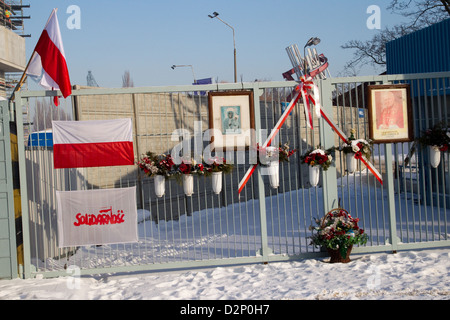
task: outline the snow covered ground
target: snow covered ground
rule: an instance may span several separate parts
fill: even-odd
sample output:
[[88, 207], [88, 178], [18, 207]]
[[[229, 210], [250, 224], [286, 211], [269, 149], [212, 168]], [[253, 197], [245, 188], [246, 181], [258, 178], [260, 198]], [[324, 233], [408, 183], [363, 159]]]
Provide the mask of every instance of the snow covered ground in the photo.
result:
[[[450, 248], [402, 251], [396, 254], [380, 253], [352, 254], [350, 264], [328, 264], [326, 258], [308, 259], [297, 261], [184, 270], [177, 271], [76, 276], [76, 269], [66, 277], [47, 279], [26, 279], [0, 280], [0, 299], [16, 300], [56, 299], [61, 300], [94, 300], [98, 299], [129, 300], [139, 299], [146, 300], [282, 300], [288, 301], [325, 299], [398, 300], [450, 300]], [[159, 263], [188, 259], [193, 255], [209, 259], [225, 249], [232, 257], [253, 256], [259, 247], [255, 240], [258, 236], [259, 224], [256, 219], [241, 219], [240, 215], [217, 209], [213, 212], [207, 211], [198, 212], [189, 217], [183, 215], [179, 221], [162, 222], [157, 226], [151, 221], [147, 220], [139, 224], [140, 242], [115, 251], [115, 246], [83, 247], [71, 258], [70, 265], [86, 267], [109, 266], [139, 263], [147, 256]], [[300, 222], [284, 216], [286, 211], [280, 210], [283, 215], [276, 217], [276, 211], [268, 213], [269, 236], [275, 235], [277, 240], [270, 243], [271, 247], [277, 249], [279, 254], [285, 253], [277, 248], [279, 243], [285, 244], [289, 252], [293, 248], [308, 247], [307, 242], [290, 244], [291, 239], [304, 238], [303, 228], [287, 230]], [[49, 260], [45, 262], [45, 267], [62, 270], [65, 261]], [[445, 228], [439, 228], [435, 234], [445, 238]], [[247, 230], [246, 237], [241, 236], [240, 230]], [[279, 209], [283, 201], [272, 204]], [[271, 224], [273, 214], [278, 224]], [[385, 202], [385, 196], [378, 199]], [[195, 229], [201, 225], [203, 229]], [[442, 212], [443, 217], [448, 213]]]
[[450, 252], [449, 248], [402, 252], [396, 254], [386, 253], [352, 255], [352, 261], [347, 264], [328, 264], [325, 259], [309, 259], [300, 261], [213, 268], [155, 273], [132, 273], [121, 275], [86, 276], [80, 277], [73, 276], [48, 279], [17, 279], [0, 281], [0, 299], [15, 299], [28, 300], [32, 299], [85, 300], [104, 299], [125, 300], [144, 299], [167, 300], [171, 299], [182, 300], [281, 300], [317, 299], [408, 300], [450, 300]]

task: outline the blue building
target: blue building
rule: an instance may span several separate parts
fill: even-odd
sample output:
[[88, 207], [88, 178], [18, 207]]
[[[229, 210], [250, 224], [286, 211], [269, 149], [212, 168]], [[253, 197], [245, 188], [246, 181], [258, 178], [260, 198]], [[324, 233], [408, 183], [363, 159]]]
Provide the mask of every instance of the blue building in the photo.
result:
[[387, 74], [423, 73], [440, 72], [450, 71], [450, 18], [436, 24], [404, 36], [395, 40], [386, 43], [386, 62]]
[[[437, 73], [450, 71], [450, 18], [387, 43], [386, 44], [386, 74], [392, 74]], [[415, 138], [419, 137], [423, 131], [440, 122], [450, 125], [450, 78], [447, 74], [435, 80], [423, 79], [404, 81], [410, 84], [413, 102], [414, 126]], [[442, 190], [450, 187], [449, 161], [448, 156], [441, 157], [445, 164], [440, 166], [440, 171], [430, 168], [427, 149], [417, 148], [417, 164], [420, 171], [419, 180], [425, 180], [418, 185], [430, 185], [425, 191], [421, 191], [430, 199], [436, 199], [438, 187]], [[450, 205], [450, 199], [446, 199], [447, 204]]]

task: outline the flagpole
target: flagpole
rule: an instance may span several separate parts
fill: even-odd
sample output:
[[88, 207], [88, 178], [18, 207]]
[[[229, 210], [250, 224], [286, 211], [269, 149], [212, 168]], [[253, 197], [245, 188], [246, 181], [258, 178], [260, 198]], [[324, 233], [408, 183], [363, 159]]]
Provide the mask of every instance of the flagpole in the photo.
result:
[[14, 101], [14, 96], [16, 91], [20, 91], [21, 88], [27, 76], [26, 73], [31, 62], [34, 56], [36, 51], [33, 51], [33, 52], [27, 64], [26, 68], [25, 68], [23, 73], [19, 82], [14, 89], [9, 100], [12, 101]]

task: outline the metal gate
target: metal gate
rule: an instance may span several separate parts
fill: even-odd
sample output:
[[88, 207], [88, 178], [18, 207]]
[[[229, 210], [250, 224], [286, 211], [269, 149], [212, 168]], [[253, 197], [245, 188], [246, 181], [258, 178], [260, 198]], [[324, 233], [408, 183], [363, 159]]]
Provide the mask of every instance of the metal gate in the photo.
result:
[[14, 200], [16, 186], [13, 181], [13, 175], [14, 169], [13, 163], [17, 163], [17, 158], [12, 156], [11, 145], [12, 141], [15, 137], [14, 133], [10, 129], [10, 122], [9, 109], [7, 101], [0, 101], [0, 190], [0, 279], [16, 277], [17, 273], [17, 256], [16, 247], [21, 244], [16, 242], [15, 225], [16, 225], [14, 207]]
[[[302, 105], [298, 103], [278, 135], [279, 141], [299, 150], [289, 162], [280, 166], [280, 187], [272, 190], [266, 177], [257, 170], [242, 192], [238, 194], [238, 184], [249, 166], [248, 152], [234, 153], [235, 170], [224, 178], [222, 191], [218, 196], [212, 192], [210, 179], [203, 177], [196, 178], [194, 196], [185, 197], [181, 186], [174, 181], [167, 182], [165, 195], [161, 198], [155, 197], [153, 179], [144, 176], [133, 166], [53, 170], [51, 128], [51, 119], [93, 120], [98, 119], [133, 118], [135, 158], [149, 150], [158, 153], [169, 152], [179, 141], [172, 135], [178, 128], [190, 133], [193, 141], [200, 136], [203, 146], [207, 144], [201, 133], [208, 128], [208, 92], [245, 90], [253, 93], [257, 142], [261, 143], [280, 117], [296, 82], [256, 82], [187, 86], [109, 89], [76, 87], [70, 99], [61, 100], [61, 107], [48, 106], [53, 92], [17, 92], [15, 102], [18, 141], [23, 141], [19, 148], [20, 184], [23, 210], [24, 250], [23, 276], [27, 278], [40, 274], [47, 276], [65, 275], [76, 266], [82, 274], [152, 270], [280, 261], [323, 256], [322, 252], [309, 244], [310, 230], [315, 218], [340, 205], [359, 218], [370, 237], [369, 244], [353, 250], [360, 253], [450, 245], [447, 235], [449, 159], [447, 153], [443, 158], [444, 164], [435, 171], [428, 168], [421, 152], [415, 153], [414, 160], [405, 165], [404, 156], [411, 149], [411, 143], [376, 145], [372, 161], [385, 178], [382, 187], [363, 167], [354, 174], [348, 174], [340, 153], [335, 152], [335, 164], [322, 174], [319, 186], [309, 186], [307, 168], [299, 160], [299, 156], [312, 147], [319, 145], [328, 149], [341, 143], [328, 125], [322, 119], [314, 119], [315, 128], [312, 132], [306, 125]], [[58, 249], [55, 191], [85, 190], [137, 186], [139, 242], [131, 244], [101, 245]], [[370, 83], [412, 82], [419, 93], [414, 101], [416, 133], [439, 120], [448, 121], [449, 93], [448, 89], [449, 73], [326, 79], [318, 83], [321, 93], [322, 106], [343, 130], [356, 129], [359, 137], [368, 137], [365, 86]], [[435, 189], [425, 188], [427, 181], [436, 182]], [[437, 91], [437, 98], [427, 92], [432, 89]], [[423, 114], [424, 109], [434, 114]]]

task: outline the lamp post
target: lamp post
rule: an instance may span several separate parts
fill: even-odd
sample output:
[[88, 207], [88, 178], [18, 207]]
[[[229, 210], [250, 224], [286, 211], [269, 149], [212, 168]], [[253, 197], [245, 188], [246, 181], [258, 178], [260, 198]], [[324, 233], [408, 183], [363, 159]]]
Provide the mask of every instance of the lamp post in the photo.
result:
[[231, 28], [233, 32], [233, 37], [234, 55], [234, 81], [236, 84], [237, 80], [237, 76], [236, 57], [236, 53], [235, 36], [235, 32], [234, 28], [224, 21], [217, 16], [220, 15], [216, 12], [212, 12], [214, 13], [212, 15], [208, 15], [211, 19], [216, 18], [226, 25], [227, 26]]
[[306, 77], [307, 71], [306, 53], [306, 47], [313, 46], [311, 45], [316, 45], [320, 43], [320, 39], [316, 37], [311, 37], [307, 42], [304, 47], [304, 74]]
[[194, 83], [196, 83], [196, 80], [193, 67], [192, 65], [172, 65], [171, 67], [173, 70], [178, 67], [189, 67], [191, 68], [194, 80]]

